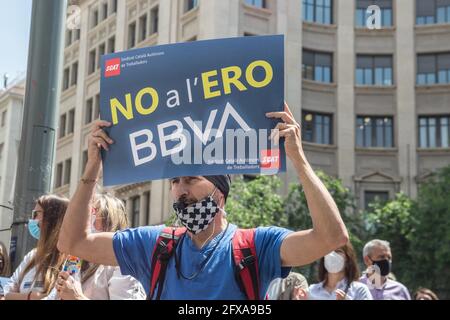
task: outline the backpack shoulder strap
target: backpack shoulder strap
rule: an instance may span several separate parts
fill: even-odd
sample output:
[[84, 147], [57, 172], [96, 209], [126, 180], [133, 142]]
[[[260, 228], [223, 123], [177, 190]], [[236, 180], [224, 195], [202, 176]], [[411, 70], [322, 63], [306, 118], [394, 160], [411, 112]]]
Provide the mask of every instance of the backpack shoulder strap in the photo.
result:
[[236, 268], [236, 279], [239, 285], [249, 300], [259, 300], [259, 279], [258, 258], [256, 253], [255, 240], [254, 238], [255, 234], [255, 229], [237, 229], [232, 240], [233, 255]]
[[153, 298], [155, 291], [156, 287], [158, 287], [158, 292], [156, 298], [158, 301], [161, 295], [165, 278], [166, 270], [170, 259], [172, 255], [176, 248], [178, 241], [182, 235], [186, 232], [186, 228], [181, 228], [165, 227], [162, 231], [158, 237], [154, 247], [152, 256], [151, 265], [151, 282], [150, 291], [147, 299], [150, 300]]

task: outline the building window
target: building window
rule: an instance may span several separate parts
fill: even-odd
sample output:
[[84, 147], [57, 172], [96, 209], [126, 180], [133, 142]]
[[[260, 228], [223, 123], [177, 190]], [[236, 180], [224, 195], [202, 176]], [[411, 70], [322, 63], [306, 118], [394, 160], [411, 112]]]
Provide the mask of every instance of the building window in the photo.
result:
[[116, 13], [117, 11], [117, 0], [112, 0], [111, 3], [111, 14]]
[[67, 159], [65, 162], [64, 173], [64, 182], [63, 180], [64, 185], [66, 185], [70, 184], [71, 176], [71, 159]]
[[72, 42], [72, 29], [71, 31], [70, 29], [66, 31], [65, 36], [65, 46], [68, 47]]
[[3, 153], [4, 143], [1, 143], [0, 146], [0, 164], [3, 156]]
[[94, 49], [89, 52], [89, 53], [88, 74], [92, 74], [96, 69], [96, 50]]
[[74, 132], [75, 113], [75, 109], [73, 109], [69, 111], [68, 118], [67, 134], [70, 134]]
[[159, 16], [159, 7], [157, 6], [151, 10], [150, 17], [151, 28], [150, 29], [150, 34], [154, 34], [158, 32]]
[[332, 78], [333, 56], [331, 53], [323, 53], [315, 52], [307, 50], [303, 50], [302, 61], [303, 59], [302, 68], [303, 78], [320, 82], [330, 83], [334, 80]]
[[80, 39], [80, 29], [75, 29], [74, 32], [74, 41], [76, 41]]
[[388, 202], [389, 198], [389, 192], [387, 191], [365, 191], [364, 196], [365, 209], [367, 210], [370, 209], [370, 204], [373, 203], [384, 203]]
[[92, 20], [91, 24], [92, 28], [98, 25], [99, 19], [99, 14], [98, 9], [97, 7], [94, 11], [93, 9], [92, 15], [91, 22]]
[[446, 84], [450, 83], [450, 53], [441, 53], [439, 54], [424, 54], [418, 55], [417, 62], [417, 85]]
[[356, 143], [357, 147], [368, 148], [374, 147], [379, 148], [391, 148], [394, 146], [393, 137], [393, 122], [392, 117], [364, 117], [360, 116], [362, 117], [357, 117], [356, 128]]
[[320, 144], [325, 144], [329, 145], [333, 144], [332, 133], [332, 115], [323, 114], [304, 111], [302, 113], [302, 136], [304, 141]]
[[7, 112], [6, 110], [2, 112], [1, 123], [1, 127], [4, 127], [6, 123], [6, 118]]
[[100, 45], [98, 51], [97, 61], [97, 65], [96, 67], [97, 69], [100, 68], [101, 64], [101, 58], [106, 52], [106, 44], [104, 43]]
[[332, 11], [333, 11], [332, 7], [333, 3], [332, 0], [303, 0], [303, 5], [302, 9], [303, 15], [303, 21], [318, 23], [323, 24], [332, 24]]
[[114, 53], [115, 51], [115, 36], [114, 36], [109, 39], [108, 38], [108, 42], [107, 53]]
[[416, 25], [450, 23], [450, 0], [416, 0]]
[[130, 24], [128, 28], [128, 50], [136, 45], [136, 22], [134, 22]]
[[105, 1], [102, 5], [102, 19], [100, 20], [105, 20], [108, 16], [108, 3], [106, 2]]
[[445, 116], [423, 117], [419, 117], [419, 142], [420, 148], [449, 148], [450, 134], [450, 114]]
[[85, 112], [86, 110], [85, 117], [85, 124], [88, 124], [92, 122], [93, 106], [93, 98], [91, 98], [86, 101], [86, 107]]
[[56, 188], [58, 188], [62, 186], [63, 168], [63, 163], [58, 163], [60, 164], [57, 164], [56, 172], [55, 187]]
[[388, 27], [393, 25], [393, 19], [392, 0], [357, 0], [356, 17], [355, 19], [357, 27], [366, 27], [368, 18], [374, 13], [372, 12], [366, 10], [372, 5], [377, 5], [381, 10], [381, 26]]
[[185, 12], [187, 12], [197, 7], [198, 5], [198, 0], [185, 0]]
[[393, 75], [392, 60], [392, 56], [380, 56], [362, 55], [358, 55], [357, 58], [356, 81], [357, 85], [370, 85], [385, 86], [389, 86], [393, 84]]
[[67, 90], [69, 88], [70, 82], [70, 68], [68, 67], [64, 69], [63, 78], [63, 90]]
[[249, 5], [261, 8], [266, 8], [266, 1], [264, 0], [245, 0], [245, 3]]
[[82, 157], [82, 168], [81, 173], [83, 174], [85, 170], [87, 164], [88, 158], [88, 152], [86, 149], [84, 152], [83, 150]]
[[65, 136], [66, 132], [66, 114], [64, 114], [60, 116], [59, 131], [59, 138], [61, 138]]
[[100, 114], [100, 94], [97, 94], [95, 97], [94, 109], [93, 120], [95, 120], [99, 118]]
[[77, 84], [78, 68], [78, 62], [76, 62], [72, 64], [71, 76], [71, 80], [70, 85], [75, 85]]
[[139, 18], [139, 25], [138, 42], [144, 41], [147, 36], [147, 14], [145, 14]]
[[139, 222], [140, 204], [140, 198], [139, 196], [132, 198], [132, 216], [131, 214], [132, 220], [132, 227], [136, 227], [139, 226]]

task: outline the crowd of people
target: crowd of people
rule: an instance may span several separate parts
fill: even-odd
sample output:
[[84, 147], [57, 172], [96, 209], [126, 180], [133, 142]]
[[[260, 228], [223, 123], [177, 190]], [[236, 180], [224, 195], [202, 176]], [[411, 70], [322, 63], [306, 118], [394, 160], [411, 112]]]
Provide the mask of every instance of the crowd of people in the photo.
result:
[[[354, 250], [349, 241], [348, 233], [334, 200], [307, 161], [302, 147], [300, 127], [286, 104], [284, 112], [267, 113], [267, 117], [280, 120], [274, 139], [283, 138], [286, 155], [292, 163], [305, 194], [312, 222], [312, 229], [295, 231], [275, 226], [243, 230], [228, 222], [224, 208], [230, 189], [231, 179], [228, 175], [208, 176], [187, 176], [170, 179], [170, 188], [174, 210], [179, 222], [180, 227], [150, 226], [129, 229], [124, 206], [120, 199], [108, 194], [97, 194], [96, 187], [101, 168], [101, 148], [107, 152], [114, 142], [103, 129], [112, 124], [101, 120], [96, 121], [89, 136], [88, 159], [83, 176], [71, 200], [54, 195], [46, 195], [37, 199], [28, 227], [31, 236], [37, 239], [37, 246], [27, 254], [11, 276], [8, 255], [4, 246], [0, 246], [0, 273], [10, 279], [3, 289], [5, 300], [31, 300], [52, 299], [73, 300], [96, 299], [221, 299], [354, 300], [411, 299], [404, 285], [391, 278], [392, 253], [388, 241], [372, 240], [366, 244], [363, 251], [363, 260], [367, 270], [361, 276]], [[307, 265], [318, 261], [318, 282], [310, 285], [302, 275], [291, 272], [292, 268]], [[77, 257], [83, 261], [77, 278], [61, 269], [69, 255]], [[415, 299], [438, 299], [429, 289], [422, 289], [414, 295]]]
[[[146, 293], [141, 283], [133, 277], [122, 275], [119, 267], [100, 265], [83, 261], [79, 280], [60, 269], [66, 255], [58, 250], [55, 241], [69, 200], [53, 195], [39, 197], [32, 215], [37, 222], [38, 229], [33, 227], [33, 223], [29, 224], [29, 234], [38, 239], [37, 247], [28, 253], [14, 273], [10, 276], [10, 263], [8, 253], [4, 244], [0, 242], [0, 277], [10, 277], [9, 282], [4, 286], [2, 299], [15, 300], [59, 299], [64, 300], [146, 300]], [[392, 255], [389, 242], [377, 239], [369, 241], [364, 247], [363, 260], [366, 268], [361, 275], [355, 252], [350, 242], [321, 258], [317, 264], [317, 283], [308, 284], [307, 280], [301, 273], [291, 272], [284, 278], [276, 278], [270, 284], [264, 299], [273, 300], [412, 300], [409, 291], [404, 285], [397, 281], [391, 271]], [[108, 194], [96, 194], [92, 207], [91, 227], [92, 232], [114, 232], [127, 228], [127, 219], [122, 201]], [[431, 289], [419, 288], [412, 297], [415, 300], [440, 300]], [[62, 280], [58, 283], [58, 275]], [[53, 229], [53, 234], [48, 232]]]
[[[273, 300], [412, 300], [409, 291], [401, 282], [395, 281], [395, 277], [391, 271], [392, 261], [392, 254], [389, 242], [383, 240], [375, 239], [368, 242], [363, 248], [363, 258], [366, 268], [361, 276], [355, 251], [350, 242], [320, 259], [318, 266], [318, 282], [308, 285], [307, 281], [301, 274], [293, 272], [285, 279], [276, 279], [271, 283], [268, 293], [268, 299]], [[413, 296], [413, 300], [439, 300], [436, 294], [429, 289], [419, 288]]]

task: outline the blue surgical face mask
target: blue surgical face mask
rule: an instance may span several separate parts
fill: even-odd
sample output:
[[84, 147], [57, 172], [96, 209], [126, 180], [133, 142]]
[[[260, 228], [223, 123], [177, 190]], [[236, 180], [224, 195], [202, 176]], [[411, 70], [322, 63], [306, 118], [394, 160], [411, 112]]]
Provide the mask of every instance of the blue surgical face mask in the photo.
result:
[[37, 239], [37, 241], [40, 237], [40, 228], [38, 224], [39, 222], [39, 220], [35, 220], [31, 219], [28, 222], [28, 228], [29, 232], [33, 238]]

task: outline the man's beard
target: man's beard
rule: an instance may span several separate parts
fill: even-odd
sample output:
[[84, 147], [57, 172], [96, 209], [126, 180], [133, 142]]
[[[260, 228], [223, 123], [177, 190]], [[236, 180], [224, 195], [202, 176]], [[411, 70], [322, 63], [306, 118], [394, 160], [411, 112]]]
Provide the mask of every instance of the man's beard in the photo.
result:
[[189, 198], [185, 195], [180, 196], [176, 202], [177, 206], [179, 209], [183, 209], [189, 206], [198, 202], [199, 202], [199, 199], [193, 198]]

